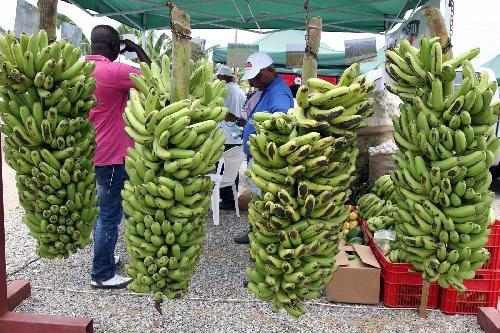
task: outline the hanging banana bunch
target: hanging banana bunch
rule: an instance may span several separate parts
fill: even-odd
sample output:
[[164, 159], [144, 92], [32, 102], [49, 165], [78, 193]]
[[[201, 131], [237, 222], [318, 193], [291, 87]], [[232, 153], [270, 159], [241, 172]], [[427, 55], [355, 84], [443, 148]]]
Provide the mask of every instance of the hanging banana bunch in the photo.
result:
[[130, 180], [126, 181], [122, 193], [124, 211], [128, 216], [125, 222], [125, 241], [132, 260], [125, 268], [134, 281], [127, 287], [135, 292], [153, 293], [156, 300], [161, 301], [164, 295], [171, 299], [185, 296], [190, 279], [200, 255], [205, 237], [205, 227], [213, 183], [205, 175], [215, 169], [215, 164], [224, 151], [225, 137], [221, 128], [217, 127], [217, 123], [224, 119], [228, 111], [224, 106], [225, 82], [217, 80], [213, 81], [212, 64], [203, 60], [193, 71], [189, 89], [195, 94], [192, 98], [170, 103], [170, 60], [165, 55], [162, 59], [162, 66], [141, 64], [142, 75], [130, 74], [137, 88], [132, 90], [123, 116], [126, 124], [125, 130], [135, 142], [135, 148], [128, 148], [128, 155], [125, 160], [125, 167]]
[[[443, 62], [439, 37], [431, 38], [421, 37], [420, 48], [415, 48], [406, 40], [401, 41], [394, 50], [386, 51], [387, 60], [386, 71], [395, 82], [386, 85], [387, 89], [401, 98], [405, 102], [400, 105], [400, 116], [393, 116], [394, 138], [400, 149], [393, 157], [397, 167], [391, 177], [397, 189], [398, 218], [396, 227], [397, 237], [401, 242], [401, 250], [406, 252], [406, 256], [416, 269], [422, 272], [425, 279], [431, 282], [437, 282], [444, 288], [451, 286], [460, 291], [464, 291], [463, 279], [472, 279], [479, 268], [489, 259], [489, 253], [485, 248], [494, 218], [491, 206], [495, 194], [488, 190], [493, 179], [489, 171], [500, 143], [492, 128], [500, 111], [500, 103], [491, 101], [497, 89], [497, 81], [491, 81], [485, 71], [478, 78], [470, 61], [480, 53], [478, 48], [468, 51], [453, 59]], [[462, 83], [457, 87], [453, 87], [457, 68], [462, 68]]]
[[65, 40], [57, 41], [49, 45], [46, 32], [42, 30], [36, 35], [22, 34], [18, 40], [11, 32], [0, 38], [0, 104], [1, 132], [5, 134], [4, 154], [7, 164], [16, 171], [16, 182], [20, 204], [25, 212], [23, 219], [31, 234], [37, 241], [37, 255], [46, 258], [68, 258], [70, 254], [90, 243], [89, 235], [98, 216], [97, 199], [94, 181], [95, 171], [91, 161], [95, 147], [95, 134], [92, 126], [87, 119], [88, 112], [97, 102], [94, 96], [95, 81], [91, 74], [96, 64], [79, 59], [82, 51]]
[[356, 147], [356, 129], [366, 126], [366, 118], [372, 114], [373, 99], [366, 96], [374, 88], [374, 84], [366, 81], [365, 75], [357, 76], [360, 64], [355, 64], [346, 69], [337, 86], [317, 78], [308, 79], [307, 84], [300, 87], [297, 94], [298, 107], [283, 113], [256, 113], [253, 118], [257, 133], [250, 136], [249, 147], [254, 161], [248, 172], [254, 184], [262, 191], [261, 195], [254, 194], [248, 211], [251, 228], [250, 238], [250, 254], [255, 266], [245, 270], [250, 280], [248, 287], [259, 299], [272, 302], [274, 312], [282, 308], [297, 318], [306, 312], [302, 301], [317, 298], [320, 292], [329, 281], [336, 268], [334, 257], [338, 250], [338, 234], [349, 214], [349, 207], [344, 205], [350, 184], [354, 178], [355, 162], [359, 151]]

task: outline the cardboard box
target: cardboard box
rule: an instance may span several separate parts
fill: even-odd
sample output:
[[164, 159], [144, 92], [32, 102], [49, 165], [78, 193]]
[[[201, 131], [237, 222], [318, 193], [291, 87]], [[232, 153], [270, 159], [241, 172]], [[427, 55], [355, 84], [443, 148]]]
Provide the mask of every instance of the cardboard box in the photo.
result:
[[[380, 284], [380, 266], [369, 246], [359, 245], [356, 244], [352, 246], [345, 246], [341, 248], [339, 253], [335, 257], [338, 268], [333, 275], [332, 279], [325, 288], [327, 300], [347, 303], [370, 304], [375, 304], [379, 303]], [[346, 252], [357, 253], [360, 259], [349, 260]]]

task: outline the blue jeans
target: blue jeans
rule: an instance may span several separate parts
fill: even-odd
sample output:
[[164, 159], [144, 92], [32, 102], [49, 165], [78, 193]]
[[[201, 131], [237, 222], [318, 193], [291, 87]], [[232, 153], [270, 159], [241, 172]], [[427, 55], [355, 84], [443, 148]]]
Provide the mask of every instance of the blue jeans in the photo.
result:
[[123, 164], [118, 164], [108, 166], [96, 167], [96, 172], [97, 194], [99, 198], [98, 204], [100, 211], [94, 230], [93, 238], [94, 242], [94, 251], [92, 271], [91, 276], [93, 281], [100, 282], [105, 281], [115, 276], [114, 252], [118, 236], [118, 226], [122, 219], [123, 215], [123, 211], [121, 203], [121, 191], [124, 186], [124, 181], [128, 178]]
[[[250, 189], [252, 193], [258, 195], [258, 196], [262, 196], [262, 190], [259, 188], [250, 180]], [[248, 156], [247, 159], [247, 167], [248, 169], [251, 167], [254, 162], [253, 163], [253, 158], [250, 156]]]

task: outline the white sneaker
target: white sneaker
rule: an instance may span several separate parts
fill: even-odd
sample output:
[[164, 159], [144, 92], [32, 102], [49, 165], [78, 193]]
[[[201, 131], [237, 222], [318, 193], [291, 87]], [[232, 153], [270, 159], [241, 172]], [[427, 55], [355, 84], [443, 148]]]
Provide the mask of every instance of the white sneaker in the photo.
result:
[[119, 264], [120, 262], [120, 256], [116, 255], [114, 257], [114, 262], [115, 266]]
[[118, 289], [125, 288], [132, 280], [132, 278], [128, 277], [121, 276], [117, 274], [115, 274], [115, 276], [108, 280], [99, 282], [93, 281], [91, 281], [91, 288], [110, 289]]

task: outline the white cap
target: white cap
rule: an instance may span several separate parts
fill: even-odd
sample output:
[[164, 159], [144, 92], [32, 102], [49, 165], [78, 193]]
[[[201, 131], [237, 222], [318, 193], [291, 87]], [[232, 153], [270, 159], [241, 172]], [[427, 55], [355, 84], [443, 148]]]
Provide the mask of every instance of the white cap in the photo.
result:
[[224, 76], [228, 76], [233, 77], [234, 75], [233, 71], [230, 67], [226, 65], [221, 65], [217, 71], [216, 76], [220, 75]]
[[268, 54], [261, 52], [257, 52], [250, 55], [247, 59], [245, 67], [245, 72], [241, 80], [248, 80], [253, 78], [263, 69], [268, 67], [273, 64], [273, 60]]
[[301, 85], [301, 77], [296, 77], [294, 80], [294, 84], [299, 85]]

